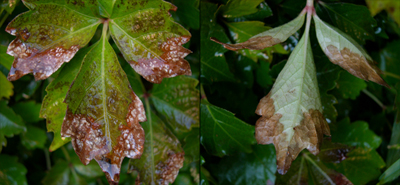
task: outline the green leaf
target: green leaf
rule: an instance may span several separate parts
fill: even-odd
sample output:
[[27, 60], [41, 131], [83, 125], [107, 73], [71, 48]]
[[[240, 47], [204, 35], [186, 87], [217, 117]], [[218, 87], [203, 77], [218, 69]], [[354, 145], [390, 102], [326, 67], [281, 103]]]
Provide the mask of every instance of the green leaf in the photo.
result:
[[2, 0], [0, 3], [0, 8], [6, 10], [8, 14], [11, 14], [14, 10], [16, 6], [19, 2], [19, 0]]
[[25, 122], [30, 123], [35, 123], [41, 120], [41, 118], [39, 118], [40, 109], [41, 105], [33, 101], [30, 101], [26, 102], [20, 102], [16, 104], [13, 105], [12, 108], [16, 113], [22, 117]]
[[276, 162], [274, 146], [270, 145], [262, 146], [264, 145], [254, 145], [252, 153], [245, 153], [241, 152], [237, 154], [228, 157], [224, 157], [218, 164], [215, 164], [212, 173], [217, 177], [220, 184], [267, 184], [267, 181], [275, 182]]
[[400, 52], [399, 54], [398, 49], [400, 46], [400, 40], [397, 40], [387, 43], [386, 47], [379, 51], [380, 56], [376, 58], [379, 60], [379, 65], [380, 69], [384, 71], [383, 76], [386, 81], [392, 86], [397, 85], [395, 84], [399, 82], [400, 76], [400, 64], [399, 66], [400, 60]]
[[184, 143], [183, 149], [185, 152], [185, 160], [187, 160], [190, 162], [196, 162], [200, 160], [200, 129], [198, 128], [194, 128], [196, 129], [192, 129], [190, 133], [186, 136], [184, 140], [185, 144]]
[[343, 97], [343, 98], [348, 99], [348, 98], [352, 99], [356, 99], [359, 95], [361, 91], [367, 87], [367, 85], [365, 81], [361, 79], [357, 78], [346, 71], [342, 71], [340, 74], [339, 78], [336, 82], [337, 89]]
[[[2, 184], [11, 185], [27, 185], [27, 181], [26, 176], [27, 170], [24, 165], [18, 162], [18, 158], [14, 156], [11, 156], [3, 154], [1, 155], [0, 156], [0, 181]], [[0, 109], [0, 110], [4, 110], [2, 109]]]
[[264, 0], [229, 0], [227, 4], [221, 7], [221, 9], [223, 17], [227, 18], [236, 17], [240, 17], [246, 15], [252, 14], [257, 12], [257, 6]]
[[67, 162], [63, 160], [60, 160], [56, 162], [56, 163], [47, 174], [42, 181], [43, 184], [53, 185], [64, 184], [68, 184], [69, 180], [70, 170], [68, 162]]
[[273, 143], [276, 147], [278, 170], [279, 174], [283, 174], [289, 169], [292, 162], [302, 150], [306, 148], [315, 155], [319, 153], [319, 146], [322, 141], [323, 134], [330, 135], [328, 125], [322, 114], [322, 105], [321, 105], [315, 66], [308, 34], [309, 33], [305, 33], [291, 54], [285, 66], [280, 73], [268, 95], [261, 99], [256, 111], [258, 115], [263, 116], [256, 122], [256, 139], [259, 144], [269, 144]]
[[313, 156], [309, 154], [303, 153], [303, 155], [298, 157], [293, 163], [292, 166], [286, 174], [282, 176], [278, 174], [276, 184], [310, 184], [323, 185], [328, 184], [332, 185], [339, 184], [352, 184], [344, 175], [326, 167], [321, 161], [316, 160]]
[[199, 127], [199, 92], [196, 88], [198, 80], [189, 77], [181, 76], [172, 78], [166, 79], [160, 84], [155, 84], [150, 92], [151, 95], [150, 98], [157, 111], [166, 117], [166, 118], [171, 125], [176, 131], [189, 131], [193, 127]]
[[18, 16], [7, 26], [6, 31], [11, 34], [18, 37], [8, 46], [7, 53], [15, 57], [14, 62], [8, 77], [9, 80], [16, 80], [28, 73], [33, 73], [36, 80], [41, 80], [47, 78], [61, 67], [64, 62], [69, 62], [78, 50], [87, 44], [93, 36], [98, 26], [101, 22], [101, 19], [96, 17], [92, 11], [96, 11], [97, 1], [93, 1], [85, 0], [78, 3], [74, 1], [68, 1], [64, 0], [55, 2], [47, 0], [28, 0], [23, 3], [31, 10]]
[[[262, 32], [251, 37], [251, 38], [244, 42], [235, 44], [226, 44], [216, 39], [212, 40], [222, 45], [226, 48], [234, 51], [245, 48], [255, 50], [260, 50], [265, 48], [270, 47], [285, 41], [292, 35], [295, 33], [303, 26], [305, 17], [305, 12], [302, 12], [299, 16], [291, 21], [285, 24], [275, 28]], [[256, 30], [252, 30], [252, 32], [254, 31]]]
[[172, 77], [183, 74], [187, 75], [191, 75], [190, 65], [187, 61], [183, 59], [191, 51], [181, 46], [190, 40], [191, 34], [180, 25], [174, 22], [170, 16], [168, 10], [176, 10], [175, 6], [167, 2], [161, 0], [151, 1], [142, 0], [129, 3], [121, 1], [116, 2], [110, 21], [110, 32], [113, 39], [122, 53], [124, 57], [136, 71], [147, 80], [153, 83], [161, 83], [162, 79], [168, 77]]
[[321, 1], [321, 7], [328, 15], [334, 25], [335, 26], [344, 31], [359, 42], [359, 43], [364, 44], [366, 40], [374, 40], [375, 31], [374, 29], [377, 25], [377, 23], [370, 13], [367, 7], [361, 5], [357, 5], [348, 3], [342, 3], [326, 4]]
[[269, 73], [270, 73], [269, 63], [261, 60], [259, 63], [259, 67], [257, 69], [256, 74], [256, 78], [257, 82], [261, 87], [266, 88], [273, 84], [272, 78], [271, 77]]
[[227, 155], [235, 153], [238, 151], [252, 152], [251, 145], [255, 143], [254, 134], [254, 127], [246, 123], [235, 117], [233, 113], [218, 107], [212, 105], [205, 101], [203, 101], [200, 106], [201, 106], [201, 133], [208, 133], [206, 134], [202, 134], [200, 141], [206, 149], [208, 153], [218, 156], [222, 157], [223, 155]]
[[99, 6], [100, 15], [104, 17], [110, 18], [113, 12], [113, 9], [116, 2], [116, 0], [98, 0]]
[[382, 141], [383, 140], [372, 131], [368, 128], [368, 123], [362, 121], [358, 121], [351, 123], [349, 118], [345, 118], [336, 124], [336, 130], [332, 130], [332, 134], [331, 139], [332, 137], [332, 142], [336, 142], [352, 146], [374, 149], [378, 148]]
[[372, 81], [384, 86], [389, 87], [383, 79], [379, 75], [373, 67], [372, 59], [360, 45], [349, 36], [338, 29], [324, 22], [315, 14], [313, 16], [316, 27], [316, 31], [319, 44], [332, 63], [339, 65], [353, 75], [361, 79], [368, 81]]
[[235, 81], [233, 75], [230, 71], [224, 55], [223, 55], [227, 50], [221, 45], [211, 41], [209, 37], [214, 37], [224, 42], [228, 42], [229, 40], [222, 26], [217, 24], [215, 15], [218, 7], [216, 4], [208, 3], [203, 1], [200, 3], [201, 7], [201, 11], [204, 16], [201, 20], [201, 25], [200, 42], [202, 43], [200, 47], [201, 53], [201, 78], [203, 82], [209, 84], [213, 82], [222, 81]]
[[66, 97], [65, 101], [68, 105], [61, 131], [61, 137], [71, 137], [73, 146], [82, 163], [87, 164], [94, 158], [106, 174], [107, 179], [111, 184], [119, 181], [120, 166], [124, 157], [135, 158], [139, 158], [143, 151], [144, 137], [144, 133], [139, 121], [143, 123], [146, 119], [142, 102], [134, 93], [130, 87], [127, 77], [120, 66], [116, 55], [106, 37], [106, 32], [103, 33], [101, 40], [94, 44], [93, 48], [88, 52], [83, 61], [81, 69], [72, 84]]
[[370, 181], [379, 177], [381, 173], [380, 169], [384, 167], [385, 163], [378, 153], [373, 149], [369, 149], [357, 148], [347, 154], [347, 159], [339, 163], [325, 163], [328, 167], [344, 175], [354, 184], [365, 184]]
[[334, 105], [338, 103], [337, 99], [332, 95], [325, 92], [320, 94], [321, 101], [323, 110], [323, 115], [325, 119], [326, 119], [328, 123], [332, 123], [336, 122], [336, 118], [338, 115], [338, 113]]
[[[386, 162], [388, 166], [392, 165], [396, 161], [399, 159], [400, 159], [400, 126], [400, 107], [396, 108], [398, 109], [396, 113], [395, 120], [393, 124], [392, 132], [390, 141], [388, 145], [388, 153], [387, 157]], [[400, 93], [398, 93], [397, 98], [398, 100], [400, 97]], [[396, 86], [399, 87], [398, 89], [400, 90], [400, 85]]]
[[127, 76], [130, 83], [132, 89], [139, 98], [142, 98], [146, 91], [146, 90], [142, 82], [140, 75], [134, 71], [134, 70], [127, 62], [123, 61], [124, 62], [120, 62], [121, 66], [125, 72]]
[[140, 181], [146, 184], [164, 184], [173, 183], [180, 169], [183, 165], [184, 157], [184, 153], [181, 147], [179, 140], [173, 135], [171, 131], [167, 129], [161, 119], [156, 116], [150, 109], [148, 102], [146, 102], [147, 112], [147, 117], [148, 121], [143, 123], [143, 128], [146, 134], [144, 149], [143, 154], [140, 159], [136, 159], [130, 160], [130, 165], [129, 169], [133, 169], [139, 171]]
[[13, 137], [14, 135], [19, 134], [23, 132], [26, 132], [26, 128], [21, 117], [19, 115], [15, 114], [11, 108], [7, 107], [7, 105], [6, 101], [0, 101], [0, 151], [1, 152], [2, 147], [7, 145], [7, 142], [5, 136], [9, 137]]
[[6, 69], [10, 70], [11, 68], [11, 66], [13, 61], [13, 57], [9, 55], [6, 53], [7, 49], [7, 47], [2, 45], [0, 45], [0, 64], [4, 66]]
[[384, 184], [392, 181], [396, 179], [400, 176], [400, 159], [399, 159], [389, 167], [379, 178], [380, 182], [377, 184]]
[[7, 98], [7, 99], [11, 97], [13, 94], [14, 93], [13, 90], [14, 87], [12, 83], [8, 81], [4, 74], [0, 72], [0, 101], [3, 98]]
[[40, 111], [40, 117], [46, 118], [47, 128], [47, 132], [54, 132], [54, 137], [51, 145], [49, 149], [50, 151], [54, 151], [65, 144], [71, 141], [71, 138], [61, 138], [61, 128], [66, 112], [67, 108], [67, 104], [64, 103], [64, 100], [71, 84], [75, 77], [78, 73], [82, 62], [84, 58], [88, 52], [92, 47], [89, 48], [85, 48], [77, 52], [76, 56], [67, 64], [63, 68], [60, 72], [58, 76], [47, 86], [46, 90], [47, 94], [44, 98], [42, 103], [42, 107]]
[[318, 83], [319, 88], [321, 93], [326, 92], [335, 88], [336, 84], [336, 82], [339, 78], [341, 70], [338, 66], [333, 64], [329, 60], [326, 56], [315, 56], [314, 54], [316, 63], [315, 62], [316, 67]]
[[[198, 6], [199, 8], [199, 1], [197, 0], [183, 0], [185, 1], [179, 0], [171, 0], [171, 3], [178, 7], [178, 10], [175, 12], [171, 12], [173, 16], [176, 21], [188, 26], [189, 27], [195, 29], [199, 29], [200, 25], [200, 12]], [[173, 15], [176, 14], [176, 16]]]
[[245, 21], [241, 22], [225, 22], [228, 27], [230, 31], [231, 36], [234, 40], [236, 42], [244, 42], [249, 39], [253, 36], [265, 31], [266, 31], [272, 28], [267, 26], [266, 25], [265, 27], [263, 22], [259, 21]]
[[44, 130], [37, 127], [31, 126], [27, 126], [27, 131], [21, 135], [21, 142], [23, 146], [30, 150], [37, 148], [44, 148], [47, 138], [46, 133]]

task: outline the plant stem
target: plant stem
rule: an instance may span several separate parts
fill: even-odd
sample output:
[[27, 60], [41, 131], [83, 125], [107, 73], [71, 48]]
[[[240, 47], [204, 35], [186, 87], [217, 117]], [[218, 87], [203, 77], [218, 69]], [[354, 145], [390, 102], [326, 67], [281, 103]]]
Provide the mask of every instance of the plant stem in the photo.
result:
[[364, 93], [377, 103], [382, 109], [386, 109], [386, 106], [373, 94], [367, 90], [365, 89], [363, 89], [362, 92]]
[[400, 80], [400, 75], [395, 74], [385, 71], [383, 71], [383, 73], [384, 75], [392, 77]]
[[49, 151], [47, 149], [43, 149], [45, 154], [46, 162], [47, 171], [48, 170], [52, 169], [51, 168], [51, 163], [49, 155]]
[[103, 37], [108, 40], [107, 33], [109, 22], [109, 20], [108, 19], [103, 22], [104, 23], [102, 31], [102, 37]]
[[63, 145], [61, 148], [61, 149], [66, 158], [67, 161], [70, 162], [70, 157], [67, 151]]

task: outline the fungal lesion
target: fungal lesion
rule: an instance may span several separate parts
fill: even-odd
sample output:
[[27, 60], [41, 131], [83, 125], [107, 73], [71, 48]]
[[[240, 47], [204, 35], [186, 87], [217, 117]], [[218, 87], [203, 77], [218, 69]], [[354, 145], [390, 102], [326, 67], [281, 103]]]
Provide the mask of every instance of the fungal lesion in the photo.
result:
[[266, 35], [268, 36], [262, 36], [251, 38], [245, 42], [233, 44], [229, 44], [220, 42], [219, 40], [213, 37], [209, 38], [213, 41], [224, 46], [227, 49], [234, 51], [241, 49], [261, 50], [268, 47], [271, 47], [282, 42], [282, 41], [276, 38]]

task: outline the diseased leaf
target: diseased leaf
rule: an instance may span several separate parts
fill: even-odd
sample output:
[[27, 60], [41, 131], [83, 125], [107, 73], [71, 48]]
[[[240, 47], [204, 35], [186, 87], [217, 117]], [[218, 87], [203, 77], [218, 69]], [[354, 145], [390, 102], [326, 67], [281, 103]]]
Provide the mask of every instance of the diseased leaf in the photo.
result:
[[89, 48], [85, 48], [77, 52], [76, 56], [67, 64], [63, 68], [60, 72], [58, 76], [48, 85], [46, 89], [47, 93], [43, 100], [42, 105], [40, 112], [40, 117], [46, 118], [47, 128], [47, 132], [53, 132], [54, 136], [53, 141], [49, 149], [50, 151], [54, 151], [65, 144], [71, 141], [71, 138], [61, 138], [61, 129], [62, 125], [66, 112], [67, 108], [67, 104], [64, 103], [64, 100], [72, 82], [79, 71], [82, 62], [88, 51], [94, 47]]
[[229, 0], [227, 4], [222, 6], [221, 8], [222, 16], [226, 18], [238, 17], [255, 13], [257, 12], [257, 6], [264, 0]]
[[169, 123], [171, 123], [172, 128], [183, 131], [184, 130], [189, 130], [193, 127], [199, 127], [199, 92], [196, 88], [198, 80], [189, 77], [181, 76], [172, 78], [166, 79], [160, 84], [155, 84], [152, 89], [150, 93], [151, 94], [150, 98], [153, 104], [158, 111], [165, 116]]
[[20, 116], [15, 114], [11, 108], [7, 107], [7, 103], [3, 100], [4, 101], [0, 101], [0, 153], [2, 149], [2, 147], [7, 145], [7, 142], [5, 136], [9, 137], [13, 137], [15, 134], [19, 134], [26, 131], [26, 128], [21, 117]]
[[[223, 158], [218, 164], [215, 164], [212, 172], [218, 179], [219, 184], [267, 184], [267, 181], [275, 182], [276, 162], [275, 153], [274, 149], [272, 145], [255, 145], [253, 148], [253, 152], [248, 154], [241, 152], [237, 154]], [[252, 174], [260, 174], [255, 176]]]
[[121, 1], [116, 2], [114, 6], [113, 14], [110, 21], [110, 29], [111, 35], [124, 57], [136, 71], [147, 80], [153, 83], [161, 83], [162, 79], [166, 77], [172, 77], [183, 74], [187, 75], [191, 75], [190, 64], [183, 58], [191, 52], [181, 45], [189, 41], [191, 34], [180, 25], [174, 22], [170, 16], [168, 10], [176, 10], [175, 6], [167, 2], [161, 0], [151, 1], [142, 0], [138, 1], [132, 0], [127, 2]]
[[56, 2], [45, 0], [28, 0], [23, 2], [31, 10], [18, 16], [7, 26], [6, 31], [11, 34], [17, 36], [15, 40], [11, 42], [8, 48], [7, 53], [15, 57], [14, 61], [7, 79], [12, 81], [16, 80], [28, 73], [33, 73], [36, 80], [42, 80], [47, 78], [61, 67], [64, 62], [69, 62], [78, 50], [87, 44], [95, 33], [97, 26], [101, 23], [101, 19], [94, 17], [93, 13], [90, 8], [94, 8], [97, 4], [93, 4], [93, 2], [88, 0], [77, 2], [62, 0]]
[[173, 183], [178, 173], [180, 168], [182, 168], [185, 154], [182, 149], [179, 140], [173, 135], [171, 131], [166, 128], [164, 124], [150, 109], [150, 107], [146, 107], [148, 121], [142, 124], [146, 134], [143, 156], [139, 159], [134, 159], [130, 160], [130, 165], [129, 169], [137, 170], [139, 174], [138, 178], [141, 184], [166, 184]]
[[218, 7], [216, 4], [209, 3], [202, 1], [200, 5], [202, 14], [201, 23], [201, 31], [200, 35], [201, 43], [201, 59], [201, 78], [203, 82], [210, 84], [214, 82], [221, 81], [235, 81], [233, 74], [230, 71], [224, 55], [223, 55], [227, 50], [221, 45], [211, 41], [209, 38], [213, 37], [217, 38], [223, 42], [228, 42], [229, 40], [222, 26], [216, 23], [216, 19], [215, 15]]
[[12, 83], [7, 80], [6, 76], [2, 73], [0, 71], [0, 101], [3, 98], [7, 98], [7, 99], [11, 97], [13, 94], [14, 93], [13, 90], [14, 87]]
[[400, 27], [400, 3], [399, 1], [383, 0], [366, 0], [366, 2], [372, 15], [373, 16], [374, 16], [378, 13], [384, 9], [388, 12], [388, 13], [397, 23]]
[[26, 176], [27, 170], [24, 165], [18, 162], [18, 158], [14, 156], [11, 156], [3, 154], [1, 155], [0, 156], [0, 183], [8, 185], [8, 184], [17, 185], [26, 185], [27, 181]]
[[285, 174], [290, 167], [292, 162], [302, 150], [306, 148], [315, 155], [319, 153], [319, 147], [323, 137], [323, 134], [330, 135], [329, 127], [322, 114], [322, 108], [318, 86], [315, 67], [310, 44], [308, 37], [308, 33], [305, 33], [290, 56], [288, 61], [280, 73], [272, 89], [267, 96], [261, 99], [256, 111], [258, 115], [263, 116], [256, 122], [256, 132], [255, 136], [259, 144], [274, 144], [276, 149], [278, 170], [279, 174]]
[[378, 73], [378, 69], [374, 69], [374, 67], [372, 59], [360, 45], [349, 36], [344, 33], [338, 29], [329, 25], [321, 20], [315, 13], [313, 16], [316, 27], [316, 30], [318, 41], [322, 49], [328, 57], [331, 62], [340, 66], [347, 71], [353, 75], [364, 80], [368, 81], [372, 81], [384, 86], [389, 87], [389, 85], [380, 77]]
[[28, 125], [30, 126], [25, 127], [27, 128], [27, 131], [21, 135], [21, 142], [23, 146], [30, 150], [37, 148], [44, 148], [47, 138], [46, 136], [46, 132], [42, 129], [32, 126]]
[[246, 152], [251, 152], [251, 145], [255, 143], [254, 136], [254, 127], [235, 117], [234, 114], [226, 110], [212, 105], [204, 100], [203, 100], [200, 106], [201, 108], [201, 117], [202, 123], [201, 128], [201, 132], [206, 134], [202, 134], [200, 141], [208, 152], [209, 153], [218, 156], [222, 157], [223, 155], [227, 155], [235, 153], [239, 150]]
[[304, 22], [305, 16], [305, 12], [301, 13], [298, 17], [291, 21], [283, 25], [266, 31], [253, 36], [248, 40], [242, 43], [232, 44], [226, 44], [221, 42], [214, 38], [212, 38], [212, 40], [218, 43], [223, 45], [227, 49], [235, 51], [241, 49], [248, 48], [246, 49], [260, 50], [278, 44], [287, 40], [288, 37], [292, 35], [301, 28]]
[[320, 161], [327, 162], [339, 163], [347, 158], [347, 154], [355, 147], [348, 146], [340, 143], [334, 143], [328, 140], [329, 139], [324, 139], [322, 144], [321, 147], [320, 152], [317, 156]]
[[300, 156], [293, 162], [291, 169], [289, 169], [288, 173], [282, 176], [278, 174], [276, 184], [304, 184], [325, 185], [327, 184], [332, 185], [352, 185], [352, 182], [344, 176], [344, 175], [326, 167], [323, 163], [317, 160], [309, 154], [304, 153]]
[[110, 18], [113, 12], [113, 9], [116, 2], [116, 0], [98, 0], [99, 5], [100, 15], [105, 17]]
[[360, 92], [367, 87], [367, 83], [361, 79], [355, 77], [346, 71], [342, 71], [339, 78], [336, 82], [337, 89], [345, 99], [346, 99], [350, 98], [354, 100], [355, 99], [359, 96]]
[[334, 26], [345, 32], [360, 43], [363, 44], [365, 43], [365, 40], [374, 40], [375, 31], [374, 27], [376, 27], [378, 22], [373, 18], [368, 10], [368, 8], [362, 5], [358, 5], [347, 3], [336, 3], [326, 4], [320, 1], [321, 9], [325, 11], [331, 20]]
[[143, 152], [144, 136], [144, 132], [139, 122], [144, 122], [146, 119], [142, 102], [140, 100], [131, 89], [127, 78], [119, 64], [116, 55], [106, 38], [106, 32], [104, 32], [101, 40], [95, 44], [85, 57], [81, 68], [70, 88], [66, 97], [65, 101], [68, 105], [67, 112], [62, 125], [61, 132], [61, 137], [71, 137], [73, 147], [83, 164], [88, 164], [90, 160], [95, 159], [105, 173], [107, 178], [110, 183], [117, 183], [119, 180], [120, 167], [124, 157], [133, 158], [139, 158]]

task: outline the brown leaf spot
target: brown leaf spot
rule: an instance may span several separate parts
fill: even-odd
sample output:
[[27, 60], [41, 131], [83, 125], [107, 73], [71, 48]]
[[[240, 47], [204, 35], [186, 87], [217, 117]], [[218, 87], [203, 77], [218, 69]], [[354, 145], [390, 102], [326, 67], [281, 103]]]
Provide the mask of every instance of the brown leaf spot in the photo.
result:
[[240, 49], [244, 49], [259, 50], [276, 45], [277, 44], [281, 43], [282, 42], [278, 39], [274, 38], [270, 36], [262, 36], [258, 37], [252, 38], [242, 43], [232, 44], [228, 44], [220, 42], [218, 39], [211, 37], [210, 39], [213, 41], [222, 45], [227, 49], [231, 50], [236, 51]]
[[131, 99], [133, 100], [129, 105], [128, 111], [126, 117], [126, 125], [121, 123], [118, 128], [121, 134], [117, 137], [115, 144], [104, 135], [105, 126], [97, 124], [94, 119], [88, 116], [80, 114], [73, 114], [68, 107], [67, 109], [67, 113], [63, 123], [61, 133], [62, 137], [71, 137], [73, 146], [82, 163], [86, 165], [94, 158], [105, 173], [110, 184], [118, 183], [121, 164], [125, 156], [126, 157], [136, 159], [141, 157], [144, 147], [145, 136], [144, 131], [139, 122], [146, 121], [146, 118], [143, 105], [139, 98], [131, 91]]
[[287, 135], [284, 131], [284, 125], [278, 121], [283, 116], [279, 113], [275, 113], [274, 100], [271, 98], [269, 93], [260, 102], [256, 110], [256, 113], [262, 116], [256, 123], [255, 135], [256, 139], [259, 144], [268, 144], [273, 143], [275, 146], [277, 159], [278, 171], [281, 174], [285, 174], [290, 167], [293, 160], [295, 160], [301, 151], [306, 148], [315, 155], [319, 153], [320, 142], [322, 142], [323, 134], [330, 135], [329, 126], [321, 113], [317, 110], [310, 109], [309, 112], [304, 112], [303, 114], [304, 118], [298, 126], [294, 127], [294, 134], [291, 140], [287, 142]]
[[33, 73], [35, 80], [42, 80], [47, 78], [61, 67], [62, 64], [71, 60], [75, 54], [79, 49], [79, 47], [75, 45], [67, 49], [61, 46], [60, 47], [56, 47], [42, 51], [38, 48], [35, 48], [35, 46], [28, 43], [25, 43], [21, 40], [29, 38], [29, 33], [27, 31], [22, 34], [17, 35], [17, 39], [11, 42], [6, 53], [15, 57], [13, 64], [11, 68], [8, 76], [8, 80], [12, 81], [16, 80], [29, 73]]
[[358, 54], [352, 52], [346, 47], [339, 52], [338, 48], [332, 45], [330, 45], [325, 49], [325, 53], [328, 57], [331, 62], [340, 66], [347, 71], [353, 75], [361, 79], [368, 81], [372, 81], [389, 88], [391, 87], [378, 75], [377, 71], [379, 71], [372, 63], [372, 61], [368, 61], [365, 57]]
[[190, 36], [184, 36], [182, 37], [177, 37], [168, 39], [168, 40], [160, 45], [160, 47], [163, 53], [160, 57], [154, 58], [142, 58], [137, 61], [130, 61], [131, 66], [141, 75], [147, 80], [153, 83], [161, 83], [162, 79], [166, 77], [172, 77], [183, 74], [187, 75], [191, 75], [191, 71], [189, 63], [184, 59], [191, 51], [181, 46], [190, 40]]
[[164, 162], [159, 162], [156, 166], [156, 174], [161, 178], [158, 180], [158, 184], [163, 185], [168, 185], [169, 183], [173, 183], [175, 179], [178, 174], [180, 168], [182, 168], [184, 159], [184, 152], [178, 153], [172, 153], [172, 152], [168, 154], [168, 158], [169, 159]]

